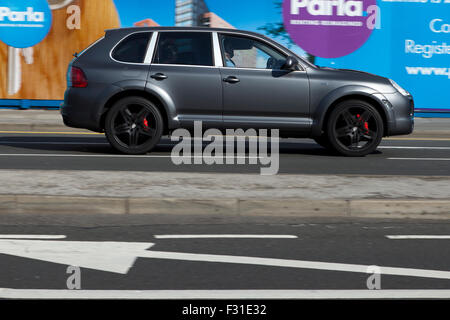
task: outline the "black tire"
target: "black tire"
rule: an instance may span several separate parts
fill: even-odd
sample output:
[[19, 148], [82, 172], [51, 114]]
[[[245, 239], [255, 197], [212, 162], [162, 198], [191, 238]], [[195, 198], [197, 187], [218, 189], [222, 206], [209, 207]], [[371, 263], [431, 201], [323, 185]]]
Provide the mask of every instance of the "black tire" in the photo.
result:
[[142, 97], [126, 97], [116, 102], [108, 112], [105, 121], [105, 131], [107, 139], [113, 148], [122, 153], [129, 154], [144, 154], [152, 150], [160, 140], [163, 132], [163, 119], [158, 109], [153, 103]]
[[383, 120], [375, 107], [365, 101], [357, 100], [349, 100], [340, 103], [333, 109], [329, 117], [326, 130], [328, 139], [330, 144], [335, 151], [344, 156], [357, 157], [364, 156], [375, 151], [382, 139], [384, 131], [384, 127]]

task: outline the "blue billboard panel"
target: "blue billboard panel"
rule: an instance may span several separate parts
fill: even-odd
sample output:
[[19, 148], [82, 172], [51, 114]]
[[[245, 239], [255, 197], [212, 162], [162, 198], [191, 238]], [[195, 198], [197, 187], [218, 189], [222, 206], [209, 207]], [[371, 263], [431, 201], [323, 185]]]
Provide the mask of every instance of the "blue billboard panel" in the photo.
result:
[[378, 0], [380, 25], [361, 48], [346, 56], [333, 59], [316, 58], [316, 63], [320, 65], [338, 68], [351, 68], [363, 70], [391, 78], [413, 94], [417, 108], [432, 111], [450, 111], [450, 0], [422, 0], [400, 1]]

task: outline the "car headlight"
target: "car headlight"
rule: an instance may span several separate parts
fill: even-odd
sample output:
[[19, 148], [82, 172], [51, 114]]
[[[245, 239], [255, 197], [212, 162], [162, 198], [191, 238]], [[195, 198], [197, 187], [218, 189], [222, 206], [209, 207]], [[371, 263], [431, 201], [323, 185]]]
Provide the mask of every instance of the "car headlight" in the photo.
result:
[[395, 89], [403, 95], [406, 96], [410, 96], [410, 93], [406, 90], [404, 89], [394, 81], [391, 79], [389, 79], [390, 82]]

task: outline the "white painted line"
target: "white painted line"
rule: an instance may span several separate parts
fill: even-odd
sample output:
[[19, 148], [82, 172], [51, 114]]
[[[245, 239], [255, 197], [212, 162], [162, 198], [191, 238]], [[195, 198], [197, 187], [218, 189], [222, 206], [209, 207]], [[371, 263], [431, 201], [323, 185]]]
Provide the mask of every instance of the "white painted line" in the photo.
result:
[[[110, 144], [106, 142], [102, 143], [90, 142], [36, 142], [38, 141], [29, 142], [19, 141], [21, 142], [9, 141], [0, 141], [0, 144], [7, 145], [63, 145], [61, 146], [68, 145], [73, 145], [80, 146], [89, 145], [93, 145], [110, 146]], [[175, 142], [171, 144], [169, 143], [161, 143], [157, 144], [157, 147], [173, 147], [177, 144]], [[229, 143], [226, 145], [234, 145], [234, 143]], [[210, 142], [209, 141], [205, 141], [205, 144]]]
[[424, 147], [406, 146], [379, 146], [378, 149], [397, 149], [416, 150], [450, 150], [450, 147]]
[[413, 138], [385, 138], [382, 140], [400, 141], [450, 141], [450, 139], [448, 138], [431, 138], [419, 137], [415, 137]]
[[258, 235], [254, 234], [250, 235], [238, 234], [203, 234], [201, 235], [155, 235], [154, 237], [157, 239], [191, 239], [202, 238], [200, 239], [209, 238], [235, 238], [264, 239], [294, 239], [299, 237], [292, 235]]
[[388, 235], [386, 236], [388, 239], [392, 239], [396, 240], [401, 239], [399, 240], [408, 239], [450, 239], [450, 235]]
[[403, 290], [399, 289], [393, 290], [57, 290], [35, 289], [18, 289], [0, 288], [0, 298], [5, 299], [113, 299], [130, 299], [163, 300], [182, 300], [205, 299], [211, 300], [222, 299], [259, 299], [335, 299], [344, 300], [353, 299], [450, 299], [450, 290], [440, 289], [442, 290]]
[[66, 235], [26, 235], [2, 234], [4, 235], [0, 235], [0, 239], [65, 239], [66, 237]]
[[[313, 261], [298, 260], [241, 256], [201, 254], [155, 251], [149, 250], [140, 254], [139, 257], [148, 258], [204, 262], [223, 263], [252, 265], [290, 268], [337, 271], [360, 273], [368, 273], [370, 266], [366, 265]], [[443, 279], [450, 279], [450, 271], [420, 269], [392, 267], [378, 266], [381, 274], [386, 275], [406, 276], [415, 277]]]
[[[0, 154], [0, 157], [58, 157], [62, 158], [67, 157], [73, 157], [84, 158], [82, 157], [91, 158], [142, 158], [140, 159], [147, 158], [171, 158], [184, 157], [180, 156], [173, 157], [170, 155], [123, 155], [101, 154], [96, 155], [92, 154], [47, 154]], [[227, 159], [225, 158], [238, 159], [240, 158], [245, 159], [259, 159], [259, 156], [225, 156], [221, 158]], [[202, 159], [209, 158], [217, 158], [214, 156], [192, 156], [189, 158], [204, 158]]]
[[420, 161], [450, 161], [450, 158], [386, 158], [389, 160], [403, 160]]
[[[109, 146], [109, 143], [105, 142], [53, 142], [47, 141], [43, 142], [37, 141], [0, 141], [0, 144], [19, 145], [81, 145], [79, 146], [88, 145], [100, 145]], [[394, 149], [417, 150], [450, 150], [450, 147], [432, 147], [410, 146], [379, 146], [378, 149]], [[175, 142], [171, 144], [169, 143], [161, 143], [156, 146], [160, 146], [171, 147], [176, 144]], [[295, 144], [299, 142], [286, 141], [281, 143]], [[225, 143], [231, 145], [235, 143], [231, 143], [224, 141]], [[204, 143], [209, 143], [210, 141], [205, 140]], [[311, 145], [316, 145], [313, 143], [308, 143]]]
[[104, 143], [84, 142], [43, 142], [35, 141], [31, 142], [21, 141], [0, 141], [0, 144], [6, 144], [15, 145], [13, 144], [22, 145], [26, 145], [30, 144], [35, 145], [109, 145], [108, 143]]
[[[332, 262], [312, 261], [244, 256], [187, 253], [177, 252], [170, 252], [147, 250], [153, 247], [154, 243], [137, 242], [62, 241], [54, 240], [0, 240], [0, 253], [3, 254], [67, 265], [73, 265], [85, 268], [123, 274], [127, 274], [130, 269], [134, 264], [137, 258], [143, 258], [214, 263], [236, 264], [282, 268], [323, 270], [332, 271], [371, 274], [371, 265], [337, 263]], [[442, 279], [450, 280], [450, 271], [393, 267], [378, 266], [380, 274], [388, 275]]]
[[66, 154], [63, 153], [59, 154], [0, 154], [0, 157], [84, 157], [91, 158], [89, 157], [104, 158], [150, 158], [148, 157], [155, 158], [170, 158], [170, 155], [160, 155], [162, 156], [156, 155], [149, 156], [143, 155], [121, 155], [97, 154], [99, 155], [91, 154]]

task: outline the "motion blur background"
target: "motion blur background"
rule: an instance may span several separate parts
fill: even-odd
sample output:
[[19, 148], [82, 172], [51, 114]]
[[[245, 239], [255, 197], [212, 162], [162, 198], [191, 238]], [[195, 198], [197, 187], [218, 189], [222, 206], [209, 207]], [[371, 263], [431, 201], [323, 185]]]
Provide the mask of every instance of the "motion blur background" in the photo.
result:
[[9, 35], [18, 30], [25, 35], [37, 28], [26, 28], [27, 21], [11, 27], [5, 9], [12, 11], [25, 11], [34, 4], [47, 0], [0, 0], [0, 95], [0, 107], [49, 107], [58, 108], [64, 95], [67, 66], [73, 58], [73, 53], [79, 52], [104, 34], [104, 30], [109, 28], [139, 26], [196, 26], [234, 28], [260, 32], [278, 41], [300, 55], [320, 66], [339, 68], [358, 69], [391, 78], [414, 95], [417, 115], [423, 116], [450, 117], [450, 0], [248, 0], [173, 0], [169, 1], [149, 0], [48, 0], [52, 15], [46, 15], [45, 19], [50, 21], [51, 27], [45, 38], [31, 48], [16, 48], [5, 42]]

